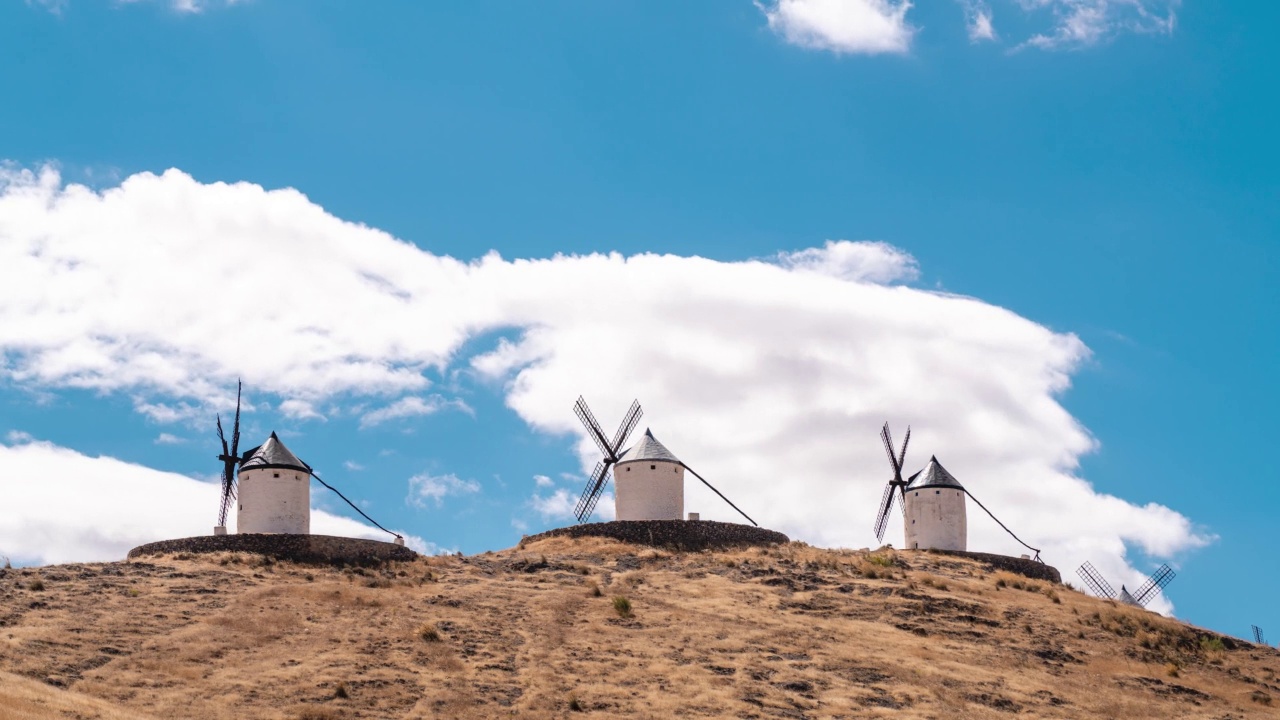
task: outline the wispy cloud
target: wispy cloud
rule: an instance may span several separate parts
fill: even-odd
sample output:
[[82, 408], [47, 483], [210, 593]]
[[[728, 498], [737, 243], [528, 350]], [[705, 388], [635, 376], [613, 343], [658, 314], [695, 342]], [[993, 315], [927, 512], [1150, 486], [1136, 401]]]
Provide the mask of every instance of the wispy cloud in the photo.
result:
[[298, 399], [288, 399], [280, 403], [278, 408], [282, 415], [288, 418], [298, 420], [318, 420], [322, 421], [327, 420], [325, 416], [317, 410], [311, 402]]
[[756, 5], [766, 16], [769, 27], [788, 42], [803, 47], [845, 54], [905, 53], [909, 50], [914, 30], [906, 21], [906, 16], [913, 4], [908, 0], [757, 0]]
[[154, 441], [155, 444], [160, 445], [175, 445], [184, 444], [188, 442], [185, 438], [179, 437], [169, 433], [162, 432]]
[[461, 479], [453, 474], [439, 476], [423, 473], [409, 478], [409, 491], [406, 501], [410, 505], [424, 509], [430, 505], [441, 507], [445, 497], [476, 493], [481, 489], [479, 483], [470, 479]]
[[961, 0], [965, 15], [967, 33], [971, 42], [995, 41], [997, 37], [994, 27], [993, 12], [986, 0]]
[[450, 408], [473, 414], [472, 410], [464, 401], [456, 399], [447, 399], [439, 395], [432, 395], [425, 398], [416, 396], [404, 397], [385, 407], [365, 413], [360, 420], [360, 427], [368, 427], [375, 426], [390, 420], [429, 415]]
[[1180, 0], [1017, 0], [1018, 4], [1027, 11], [1047, 13], [1053, 17], [1053, 26], [1051, 30], [1034, 35], [1019, 46], [1046, 49], [1072, 49], [1092, 46], [1123, 33], [1154, 34], [1171, 34], [1175, 28]]

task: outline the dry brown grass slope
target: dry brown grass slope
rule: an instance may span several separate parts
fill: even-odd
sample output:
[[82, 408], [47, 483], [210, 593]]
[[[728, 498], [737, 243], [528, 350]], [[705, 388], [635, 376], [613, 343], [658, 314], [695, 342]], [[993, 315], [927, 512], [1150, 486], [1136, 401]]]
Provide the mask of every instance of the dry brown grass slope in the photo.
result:
[[1013, 575], [995, 574], [968, 560], [925, 553], [818, 550], [801, 544], [719, 553], [670, 553], [608, 541], [555, 539], [481, 556], [429, 558], [372, 571], [324, 569], [273, 563], [254, 556], [170, 556], [150, 562], [59, 566], [5, 573], [0, 579], [0, 670], [40, 682], [15, 684], [0, 675], [0, 718], [112, 718], [144, 713], [163, 718], [743, 717], [754, 718], [1200, 718], [1216, 720], [1280, 717], [1280, 652], [1214, 636], [1184, 624]]

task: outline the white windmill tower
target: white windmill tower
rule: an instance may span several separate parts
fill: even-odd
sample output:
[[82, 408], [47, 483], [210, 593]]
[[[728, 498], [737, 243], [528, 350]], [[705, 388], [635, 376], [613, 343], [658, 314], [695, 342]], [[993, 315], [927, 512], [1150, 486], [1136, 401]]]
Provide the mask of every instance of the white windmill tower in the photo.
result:
[[273, 431], [265, 443], [247, 452], [239, 467], [238, 478], [238, 500], [237, 533], [251, 533], [310, 534], [310, 486], [311, 468], [290, 451]]
[[909, 549], [932, 549], [966, 551], [967, 544], [966, 490], [933, 456], [925, 468], [911, 477], [903, 491], [905, 514], [905, 547]]
[[614, 469], [615, 486], [616, 520], [678, 520], [684, 518], [684, 466], [647, 428], [642, 438], [619, 458]]
[[[616, 520], [679, 520], [684, 518], [684, 474], [686, 470], [757, 527], [756, 523], [695, 471], [680, 460], [655, 438], [648, 428], [639, 442], [624, 452], [620, 449], [643, 413], [637, 400], [633, 403], [611, 442], [606, 436], [581, 396], [574, 405], [575, 412], [603, 454], [603, 459], [596, 466], [575, 509], [575, 515], [580, 522], [586, 522], [590, 517], [609, 480], [611, 465], [616, 479]], [[697, 520], [696, 515], [691, 514], [690, 519]]]

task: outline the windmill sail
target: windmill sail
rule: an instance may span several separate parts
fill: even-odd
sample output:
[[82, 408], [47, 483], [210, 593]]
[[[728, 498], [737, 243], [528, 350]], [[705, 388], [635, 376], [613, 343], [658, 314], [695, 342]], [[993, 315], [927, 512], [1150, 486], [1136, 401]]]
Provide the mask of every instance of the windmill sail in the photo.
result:
[[584, 398], [580, 396], [574, 404], [574, 411], [592, 439], [601, 451], [603, 458], [594, 469], [575, 508], [575, 516], [579, 522], [586, 522], [590, 517], [609, 480], [611, 466], [619, 460], [622, 446], [639, 421], [643, 413], [638, 400], [634, 400], [612, 440], [608, 439], [595, 417], [585, 402]]
[[894, 473], [892, 478], [886, 486], [877, 514], [874, 529], [878, 541], [882, 541], [895, 498], [895, 491], [902, 496], [901, 509], [905, 514], [905, 493], [904, 488], [906, 484], [902, 477], [902, 469], [911, 434], [909, 426], [900, 451], [896, 453], [887, 421], [882, 428], [880, 436]]

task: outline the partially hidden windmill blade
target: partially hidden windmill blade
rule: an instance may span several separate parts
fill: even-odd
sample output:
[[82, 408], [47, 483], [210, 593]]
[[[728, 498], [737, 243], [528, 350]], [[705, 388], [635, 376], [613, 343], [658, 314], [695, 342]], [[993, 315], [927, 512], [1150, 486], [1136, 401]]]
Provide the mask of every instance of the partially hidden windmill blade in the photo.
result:
[[1133, 598], [1139, 605], [1144, 606], [1175, 578], [1176, 574], [1167, 564], [1163, 564], [1156, 572], [1152, 574], [1146, 582], [1136, 591], [1132, 593]]
[[1090, 562], [1086, 561], [1077, 569], [1077, 573], [1096, 596], [1111, 599], [1115, 599], [1116, 595], [1115, 591]]
[[728, 504], [736, 511], [749, 521], [754, 526], [759, 527], [755, 521], [707, 481], [695, 471], [687, 465], [681, 463], [681, 465]]
[[221, 474], [221, 498], [218, 519], [218, 527], [225, 527], [230, 507], [236, 496], [236, 470], [240, 459], [238, 455], [238, 444], [240, 436], [240, 413], [242, 384], [238, 381], [236, 406], [231, 443], [229, 448], [218, 414], [216, 421], [217, 432], [222, 448], [222, 454], [217, 457], [223, 462], [223, 468]]
[[1263, 632], [1261, 628], [1255, 625], [1251, 625], [1252, 630], [1255, 643], [1261, 645], [1266, 645], [1266, 644]]

